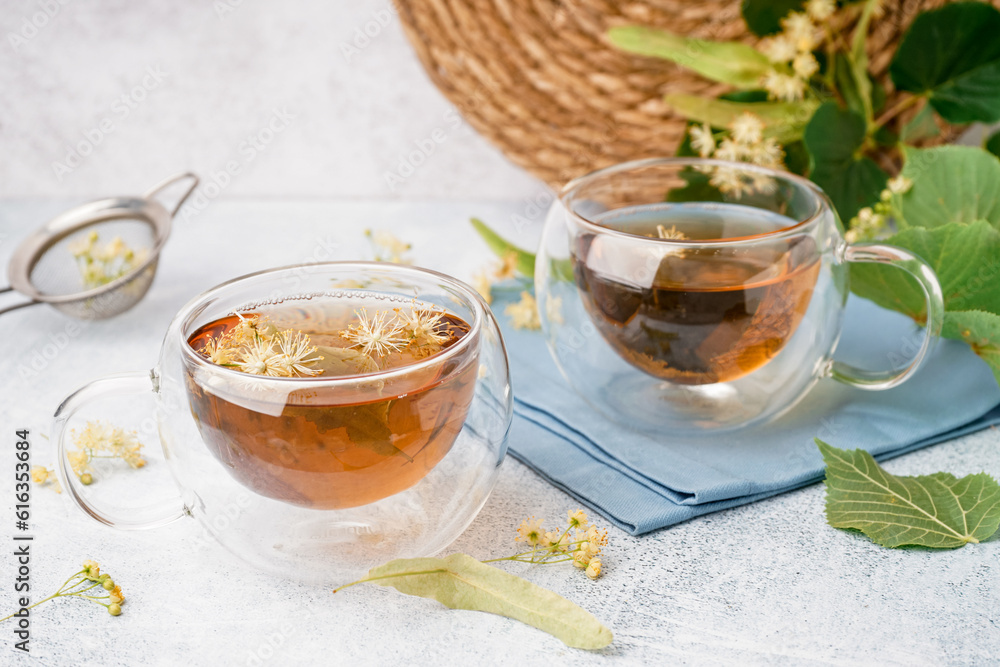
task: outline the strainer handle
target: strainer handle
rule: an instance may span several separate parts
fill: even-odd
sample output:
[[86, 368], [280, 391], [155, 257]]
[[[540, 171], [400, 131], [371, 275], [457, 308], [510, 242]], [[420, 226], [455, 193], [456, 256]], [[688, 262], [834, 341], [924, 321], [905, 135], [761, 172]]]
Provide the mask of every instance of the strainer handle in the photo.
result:
[[86, 498], [82, 491], [82, 482], [72, 470], [67, 458], [67, 426], [72, 417], [84, 406], [97, 400], [120, 396], [133, 396], [155, 391], [149, 372], [135, 372], [109, 376], [92, 382], [82, 387], [65, 399], [56, 411], [54, 418], [53, 435], [57, 448], [57, 456], [60, 481], [70, 497], [80, 509], [96, 521], [118, 529], [133, 530], [153, 528], [165, 525], [188, 514], [180, 495], [173, 501], [137, 509], [131, 512], [132, 516], [122, 516], [99, 506]]
[[[33, 300], [29, 300], [2, 308], [0, 308], [0, 315], [9, 312], [30, 306], [36, 305], [42, 302]], [[13, 291], [13, 287], [7, 287], [5, 288], [0, 288], [0, 294]]]
[[191, 172], [183, 172], [167, 178], [154, 186], [142, 196], [147, 199], [153, 199], [165, 189], [175, 183], [184, 179], [191, 179], [191, 185], [181, 198], [178, 201], [170, 213], [171, 217], [174, 217], [184, 203], [191, 195], [199, 184], [200, 180], [198, 176]]

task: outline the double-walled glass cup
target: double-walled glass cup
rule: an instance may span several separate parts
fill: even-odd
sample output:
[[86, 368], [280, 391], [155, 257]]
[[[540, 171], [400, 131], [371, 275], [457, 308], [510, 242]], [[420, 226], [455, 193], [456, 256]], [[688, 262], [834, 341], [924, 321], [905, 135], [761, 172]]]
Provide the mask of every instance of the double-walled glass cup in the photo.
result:
[[[657, 434], [735, 428], [771, 420], [791, 408], [818, 380], [829, 377], [866, 390], [884, 390], [900, 384], [917, 370], [940, 332], [943, 316], [942, 291], [930, 266], [904, 249], [878, 243], [847, 244], [842, 225], [825, 194], [813, 183], [794, 175], [745, 164], [693, 158], [667, 158], [626, 163], [583, 176], [566, 185], [548, 215], [534, 275], [542, 327], [554, 359], [571, 386], [603, 415], [628, 427]], [[906, 368], [874, 371], [855, 368], [834, 359], [848, 292], [849, 264], [853, 262], [887, 263], [912, 275], [926, 295], [925, 334], [919, 349]]]
[[[106, 525], [128, 529], [153, 528], [186, 515], [196, 518], [227, 549], [252, 564], [281, 576], [315, 582], [345, 582], [390, 559], [432, 555], [448, 545], [464, 530], [488, 499], [506, 451], [506, 438], [513, 410], [505, 346], [491, 311], [472, 287], [434, 271], [388, 264], [337, 262], [275, 269], [244, 276], [211, 289], [188, 303], [174, 318], [164, 339], [156, 369], [110, 377], [88, 384], [67, 398], [56, 412], [55, 423], [62, 483], [81, 510]], [[238, 313], [312, 312], [325, 302], [347, 309], [374, 306], [387, 313], [419, 307], [457, 317], [468, 326], [465, 334], [444, 350], [402, 366], [352, 375], [305, 377], [267, 377], [213, 364], [188, 343], [201, 327]], [[71, 428], [110, 403], [112, 420], [136, 419], [147, 396], [154, 396], [155, 428], [163, 451], [162, 458], [180, 493], [175, 499], [130, 508], [93, 494], [104, 482], [84, 487], [71, 469]], [[141, 470], [120, 475], [135, 480], [152, 472]]]

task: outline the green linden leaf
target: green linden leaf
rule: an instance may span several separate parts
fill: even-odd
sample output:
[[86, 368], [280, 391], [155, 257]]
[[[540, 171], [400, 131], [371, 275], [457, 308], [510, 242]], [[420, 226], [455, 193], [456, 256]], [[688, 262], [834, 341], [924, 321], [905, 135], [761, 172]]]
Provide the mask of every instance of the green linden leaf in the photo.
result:
[[472, 225], [493, 252], [502, 258], [513, 252], [517, 258], [516, 268], [519, 273], [529, 278], [534, 278], [535, 255], [524, 250], [512, 244], [505, 240], [483, 222], [475, 217], [470, 220]]
[[663, 100], [679, 114], [695, 122], [704, 123], [716, 128], [725, 128], [744, 112], [754, 113], [765, 125], [764, 136], [775, 138], [781, 144], [791, 143], [802, 138], [804, 129], [818, 107], [814, 101], [786, 102], [745, 102], [708, 98], [685, 94], [667, 94]]
[[612, 44], [622, 50], [638, 55], [662, 58], [672, 61], [709, 79], [744, 89], [759, 88], [761, 80], [773, 67], [766, 56], [752, 47], [738, 42], [718, 42], [685, 37], [660, 29], [643, 26], [620, 26], [609, 30], [608, 37]]
[[776, 33], [781, 30], [780, 20], [790, 13], [802, 11], [804, 4], [804, 0], [744, 0], [741, 4], [741, 12], [748, 27], [755, 35], [764, 36]]
[[851, 49], [845, 59], [850, 75], [860, 108], [855, 108], [865, 119], [866, 123], [870, 124], [873, 120], [874, 112], [872, 82], [868, 73], [868, 60], [866, 46], [870, 21], [875, 10], [879, 4], [879, 0], [869, 0], [864, 3], [861, 16], [855, 29]]
[[1000, 131], [997, 131], [988, 138], [984, 145], [985, 150], [995, 156], [1000, 157]]
[[900, 135], [900, 140], [904, 143], [911, 143], [922, 139], [934, 137], [940, 135], [940, 129], [935, 121], [933, 109], [929, 104], [925, 104], [920, 110], [902, 129]]
[[957, 548], [969, 543], [978, 543], [994, 534], [1000, 526], [1000, 484], [986, 473], [970, 475], [959, 479], [948, 473], [937, 473], [925, 476], [901, 477], [889, 474], [864, 450], [843, 451], [815, 438], [826, 464], [826, 513], [828, 522], [832, 527], [859, 530], [883, 547], [897, 547], [906, 545], [936, 548]]
[[592, 650], [607, 647], [613, 640], [613, 634], [590, 613], [560, 595], [461, 553], [441, 558], [398, 559], [372, 569], [363, 581], [395, 588], [405, 594], [434, 599], [450, 608], [488, 612], [517, 620], [549, 633], [571, 647]]
[[946, 312], [942, 335], [968, 343], [974, 352], [989, 365], [996, 379], [1000, 384], [1000, 315], [989, 312], [974, 310], [968, 311]]
[[984, 150], [974, 147], [950, 145], [927, 149], [904, 148], [905, 162], [901, 174], [914, 182], [908, 193], [893, 196], [893, 216], [901, 229], [912, 227], [935, 227], [953, 222], [966, 222], [983, 219], [1000, 229], [1000, 169], [1000, 160]]
[[857, 112], [849, 109], [842, 109], [834, 102], [825, 102], [813, 115], [805, 129], [803, 138], [810, 155], [811, 165], [810, 178], [826, 192], [844, 221], [852, 219], [862, 207], [875, 203], [888, 180], [887, 174], [870, 158], [858, 156], [866, 136], [866, 124], [863, 116]]
[[903, 39], [890, 66], [891, 77], [897, 89], [929, 96], [930, 104], [949, 123], [994, 122], [1000, 120], [1000, 38], [1000, 11], [984, 2], [955, 2], [917, 15]]
[[[871, 89], [871, 81], [866, 74], [862, 83], [856, 76], [856, 70], [846, 54], [839, 52], [835, 54], [834, 73], [837, 88], [846, 103], [848, 108], [861, 114], [865, 114], [866, 104], [861, 88], [867, 83], [867, 87]], [[867, 104], [870, 104], [870, 96]]]
[[[909, 250], [926, 261], [935, 271], [941, 284], [946, 311], [984, 310], [991, 312], [1000, 312], [1000, 232], [983, 219], [970, 224], [952, 223], [931, 229], [923, 228], [906, 229], [887, 239], [886, 243]], [[925, 317], [923, 292], [914, 279], [898, 268], [871, 263], [853, 263], [850, 268], [851, 287], [853, 292], [884, 307], [901, 312], [922, 323]]]

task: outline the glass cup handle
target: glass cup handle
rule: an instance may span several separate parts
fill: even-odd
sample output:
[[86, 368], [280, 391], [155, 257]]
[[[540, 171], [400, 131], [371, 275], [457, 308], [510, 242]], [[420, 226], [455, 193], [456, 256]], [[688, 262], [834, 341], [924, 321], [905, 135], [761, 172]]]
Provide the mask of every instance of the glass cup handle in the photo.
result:
[[83, 512], [103, 524], [116, 528], [130, 530], [153, 528], [165, 525], [186, 515], [187, 511], [179, 495], [176, 499], [155, 508], [142, 511], [142, 517], [122, 517], [99, 507], [87, 500], [81, 492], [82, 484], [69, 466], [66, 455], [67, 425], [70, 420], [81, 408], [95, 400], [116, 396], [133, 396], [154, 390], [151, 372], [133, 372], [109, 376], [85, 385], [66, 398], [57, 409], [54, 417], [53, 434], [57, 447], [58, 466], [60, 481], [70, 497]]
[[841, 382], [865, 390], [882, 390], [892, 388], [906, 381], [919, 369], [941, 332], [944, 316], [943, 294], [934, 270], [920, 258], [901, 248], [885, 244], [863, 243], [844, 247], [843, 262], [867, 262], [891, 265], [905, 271], [914, 277], [924, 292], [926, 304], [926, 319], [921, 346], [907, 367], [897, 371], [867, 371], [836, 360], [831, 363], [830, 376]]

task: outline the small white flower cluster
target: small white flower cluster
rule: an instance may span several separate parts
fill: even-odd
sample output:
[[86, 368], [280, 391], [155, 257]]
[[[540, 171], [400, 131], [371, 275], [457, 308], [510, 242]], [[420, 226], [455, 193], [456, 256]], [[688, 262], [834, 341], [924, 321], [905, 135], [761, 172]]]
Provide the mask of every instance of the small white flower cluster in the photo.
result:
[[761, 83], [772, 99], [794, 101], [803, 100], [809, 79], [818, 71], [819, 65], [812, 53], [822, 42], [819, 24], [829, 18], [837, 8], [834, 0], [810, 0], [806, 3], [805, 12], [793, 12], [781, 20], [782, 32], [761, 42], [758, 47], [775, 66], [763, 79]]
[[440, 350], [440, 346], [448, 340], [448, 334], [440, 332], [439, 328], [446, 324], [442, 319], [445, 312], [422, 309], [413, 306], [407, 314], [396, 308], [393, 313], [379, 311], [370, 316], [366, 311], [359, 310], [354, 313], [358, 322], [340, 333], [341, 337], [349, 341], [352, 347], [359, 349], [361, 353], [374, 361], [377, 369], [382, 359], [391, 353], [408, 349], [417, 357], [428, 356]]
[[278, 330], [270, 321], [255, 315], [247, 318], [237, 313], [240, 322], [230, 331], [217, 337], [208, 338], [200, 353], [215, 364], [232, 367], [244, 373], [273, 377], [305, 377], [319, 375], [321, 371], [308, 366], [323, 359], [318, 356], [312, 356], [316, 351], [316, 347], [312, 345], [309, 336], [294, 330]]
[[512, 328], [519, 329], [537, 330], [541, 328], [536, 299], [532, 293], [528, 291], [522, 291], [520, 300], [509, 304], [505, 307], [504, 312], [509, 318]]
[[[703, 158], [713, 157], [724, 160], [747, 163], [775, 169], [782, 169], [784, 153], [781, 147], [774, 138], [764, 136], [764, 123], [755, 114], [744, 112], [730, 123], [727, 137], [724, 133], [718, 143], [709, 125], [694, 126], [690, 127], [691, 146]], [[711, 175], [711, 184], [728, 194], [739, 197], [746, 192], [771, 192], [775, 184], [769, 175], [749, 170], [711, 166], [706, 166], [701, 169]]]
[[879, 201], [874, 206], [861, 208], [858, 213], [850, 222], [849, 228], [845, 235], [845, 239], [850, 243], [871, 240], [877, 238], [887, 229], [888, 221], [891, 211], [890, 203], [894, 195], [901, 195], [907, 193], [912, 187], [912, 180], [904, 176], [900, 175], [889, 180], [886, 188], [881, 192]]
[[371, 245], [375, 261], [397, 264], [410, 264], [407, 254], [412, 248], [412, 244], [403, 241], [391, 233], [383, 230], [375, 231], [368, 229], [364, 232]]

